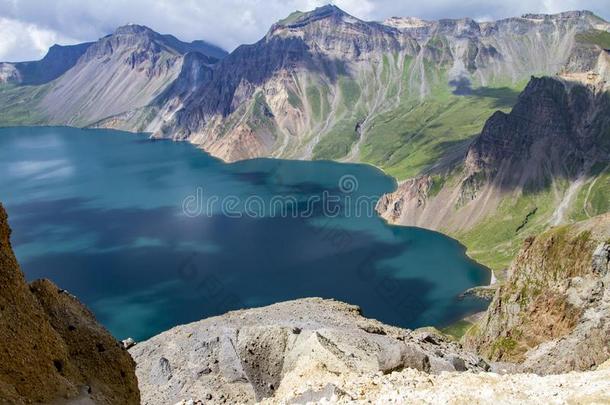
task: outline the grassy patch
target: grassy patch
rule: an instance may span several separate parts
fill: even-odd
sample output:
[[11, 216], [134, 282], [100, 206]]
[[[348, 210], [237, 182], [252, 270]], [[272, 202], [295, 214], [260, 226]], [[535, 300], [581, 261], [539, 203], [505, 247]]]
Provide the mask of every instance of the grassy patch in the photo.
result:
[[466, 333], [474, 324], [465, 320], [461, 320], [457, 322], [446, 327], [441, 329], [441, 332], [451, 336], [457, 340], [461, 339]]
[[605, 49], [610, 49], [610, 33], [606, 31], [596, 30], [592, 30], [587, 32], [578, 34], [576, 36], [576, 40], [581, 43], [597, 45], [598, 46]]
[[302, 110], [303, 108], [302, 102], [298, 95], [292, 90], [288, 88], [288, 101], [292, 107], [296, 108], [297, 109]]
[[354, 143], [358, 140], [359, 136], [356, 127], [366, 114], [358, 104], [361, 94], [361, 90], [356, 81], [344, 76], [339, 79], [339, 90], [343, 107], [340, 111], [340, 117], [334, 126], [321, 140], [314, 148], [313, 153], [314, 159], [339, 159], [345, 157], [350, 151]]
[[317, 87], [313, 86], [307, 86], [306, 93], [307, 97], [311, 110], [313, 118], [320, 121], [322, 112], [321, 105], [321, 98], [320, 91]]
[[427, 193], [432, 197], [437, 195], [442, 189], [444, 185], [446, 182], [446, 177], [441, 175], [436, 175], [431, 177], [432, 183], [430, 189]]
[[591, 172], [592, 176], [590, 180], [581, 187], [572, 205], [572, 209], [570, 213], [570, 219], [576, 221], [583, 220], [610, 211], [610, 165], [604, 162], [594, 166]]
[[[550, 187], [535, 193], [521, 194], [516, 196], [512, 195], [507, 195], [500, 204], [495, 213], [466, 232], [461, 232], [454, 236], [467, 246], [469, 255], [493, 270], [500, 270], [506, 268], [521, 247], [524, 240], [529, 236], [543, 232], [547, 227], [548, 221], [554, 212], [555, 202], [554, 193]], [[557, 187], [566, 187], [558, 184]]]
[[275, 122], [270, 108], [266, 101], [264, 94], [260, 92], [256, 94], [256, 95], [252, 104], [249, 121], [251, 129], [258, 132], [267, 132], [276, 135], [276, 131]]
[[4, 126], [25, 125], [37, 125], [45, 123], [45, 118], [43, 114], [39, 112], [37, 106], [40, 101], [48, 91], [49, 85], [37, 86], [18, 86], [8, 85], [6, 86], [0, 86], [0, 125]]
[[433, 94], [423, 101], [416, 97], [406, 97], [397, 108], [376, 117], [373, 121], [361, 150], [362, 160], [379, 166], [400, 180], [415, 176], [436, 162], [443, 156], [462, 147], [464, 142], [479, 134], [485, 122], [498, 108], [507, 111], [513, 106], [519, 93], [520, 87], [511, 88], [505, 87], [490, 89], [481, 89], [471, 95], [460, 96], [452, 94], [451, 89], [448, 85], [441, 85], [433, 89]]
[[279, 21], [278, 20], [278, 24], [283, 25], [289, 25], [294, 23], [298, 21], [301, 17], [305, 15], [305, 13], [300, 11], [295, 11], [290, 14], [285, 18]]
[[342, 101], [345, 107], [349, 109], [353, 108], [358, 101], [360, 97], [361, 91], [360, 87], [356, 81], [345, 76], [341, 76], [339, 80], [339, 87]]
[[510, 337], [500, 337], [493, 343], [491, 349], [493, 355], [498, 356], [503, 354], [508, 355], [515, 351], [518, 346], [518, 342]]
[[347, 155], [350, 151], [353, 145], [358, 139], [358, 134], [356, 130], [357, 120], [356, 118], [342, 120], [329, 131], [315, 147], [313, 153], [314, 159], [339, 159]]

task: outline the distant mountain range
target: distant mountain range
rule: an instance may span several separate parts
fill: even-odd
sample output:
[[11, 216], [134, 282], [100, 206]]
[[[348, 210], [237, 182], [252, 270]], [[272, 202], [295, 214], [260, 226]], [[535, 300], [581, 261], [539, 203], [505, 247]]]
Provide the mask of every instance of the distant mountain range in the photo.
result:
[[[200, 40], [188, 44], [138, 25], [127, 25], [96, 42], [66, 47], [54, 46], [40, 62], [0, 63], [0, 125], [65, 125], [151, 132], [152, 136], [186, 140], [227, 161], [259, 157], [336, 160], [372, 163], [402, 181], [397, 192], [381, 200], [378, 210], [390, 221], [442, 230], [465, 242], [473, 256], [496, 269], [506, 266], [527, 234], [610, 210], [607, 196], [610, 191], [610, 117], [606, 81], [610, 76], [610, 24], [589, 11], [575, 11], [552, 15], [531, 14], [482, 24], [471, 19], [429, 21], [395, 17], [382, 22], [364, 22], [331, 5], [306, 12], [296, 12], [273, 25], [263, 39], [254, 44], [241, 46], [229, 54]], [[532, 75], [549, 77], [529, 80]]]

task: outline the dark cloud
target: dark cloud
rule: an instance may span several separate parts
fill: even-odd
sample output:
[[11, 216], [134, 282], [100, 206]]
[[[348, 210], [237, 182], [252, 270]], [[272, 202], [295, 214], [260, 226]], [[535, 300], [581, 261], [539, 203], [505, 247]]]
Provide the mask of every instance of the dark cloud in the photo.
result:
[[[252, 43], [263, 36], [271, 24], [295, 10], [308, 10], [329, 2], [322, 0], [187, 0], [180, 1], [168, 0], [108, 0], [104, 1], [72, 0], [43, 1], [37, 0], [0, 0], [0, 33], [16, 32], [12, 40], [0, 44], [0, 60], [7, 60], [41, 56], [44, 48], [55, 42], [66, 43], [94, 40], [113, 31], [116, 27], [128, 23], [137, 23], [147, 25], [160, 32], [173, 34], [184, 40], [204, 39], [230, 50], [243, 43]], [[357, 17], [368, 20], [382, 20], [391, 16], [415, 16], [428, 19], [452, 18], [468, 16], [477, 19], [495, 19], [518, 15], [528, 12], [555, 12], [573, 9], [589, 9], [606, 18], [610, 18], [610, 2], [606, 0], [465, 0], [458, 2], [451, 0], [405, 1], [387, 0], [334, 0], [335, 4]], [[16, 37], [25, 38], [20, 42]]]

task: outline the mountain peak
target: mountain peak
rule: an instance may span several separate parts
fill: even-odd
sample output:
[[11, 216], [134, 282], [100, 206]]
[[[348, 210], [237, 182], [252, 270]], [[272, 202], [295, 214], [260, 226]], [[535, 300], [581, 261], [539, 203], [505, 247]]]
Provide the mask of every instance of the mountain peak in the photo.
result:
[[127, 35], [148, 34], [157, 34], [156, 32], [148, 27], [143, 25], [133, 24], [125, 24], [127, 25], [120, 26], [114, 31], [113, 35]]
[[350, 16], [335, 5], [327, 4], [327, 5], [315, 8], [315, 9], [307, 12], [297, 11], [294, 12], [284, 19], [277, 22], [276, 25], [285, 26], [300, 26], [319, 20], [331, 17], [342, 16]]
[[197, 40], [190, 42], [184, 42], [172, 35], [166, 34], [161, 34], [144, 25], [134, 24], [130, 23], [119, 27], [111, 34], [101, 39], [115, 39], [121, 41], [125, 40], [133, 45], [130, 41], [132, 41], [132, 37], [136, 38], [136, 41], [154, 42], [172, 52], [176, 52], [180, 54], [184, 54], [188, 52], [198, 52], [206, 56], [211, 58], [215, 61], [221, 59], [226, 56], [227, 52], [216, 46], [202, 40]]

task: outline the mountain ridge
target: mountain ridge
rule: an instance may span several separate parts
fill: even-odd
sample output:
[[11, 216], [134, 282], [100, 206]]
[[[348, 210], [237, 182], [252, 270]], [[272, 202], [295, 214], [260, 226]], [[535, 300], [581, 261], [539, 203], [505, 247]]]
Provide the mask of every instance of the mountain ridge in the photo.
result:
[[[404, 182], [398, 192], [383, 199], [388, 204], [379, 208], [387, 219], [406, 225], [418, 225], [437, 229], [439, 220], [401, 220], [390, 202], [413, 201], [418, 214], [419, 200], [431, 202], [449, 179], [450, 170], [457, 177], [456, 165], [472, 163], [466, 156], [473, 143], [497, 138], [492, 132], [501, 130], [502, 113], [510, 113], [533, 76], [547, 76], [605, 91], [610, 73], [607, 47], [610, 25], [589, 11], [573, 11], [550, 15], [532, 14], [490, 22], [477, 22], [470, 18], [429, 21], [413, 18], [391, 18], [382, 23], [361, 21], [332, 5], [305, 12], [296, 12], [272, 25], [266, 35], [254, 44], [242, 45], [216, 63], [146, 28], [147, 36], [142, 36], [140, 25], [128, 26], [88, 47], [80, 62], [57, 79], [42, 86], [0, 87], [0, 124], [54, 124], [110, 128], [151, 133], [153, 137], [191, 142], [209, 153], [228, 162], [259, 157], [298, 159], [324, 159], [369, 163]], [[514, 220], [502, 222], [490, 203], [507, 205], [505, 194], [499, 194], [479, 207], [469, 201], [478, 190], [482, 174], [474, 174], [464, 188], [444, 196], [431, 214], [439, 217], [462, 205], [471, 207], [472, 213], [464, 216], [462, 226], [444, 226], [439, 229], [465, 242], [474, 257], [497, 270], [506, 265], [526, 233], [541, 230], [532, 225], [545, 214], [542, 205], [558, 214], [543, 227], [579, 214], [568, 210], [568, 217], [562, 214], [575, 192], [580, 200], [583, 181], [595, 189], [605, 184], [604, 170], [590, 178], [561, 178], [550, 185], [560, 198], [551, 198], [544, 188], [533, 189], [535, 204], [523, 199], [508, 209]], [[500, 220], [504, 237], [492, 246], [476, 237], [474, 230]], [[494, 125], [483, 138], [479, 137], [490, 117]], [[517, 238], [508, 227], [522, 230]], [[502, 252], [487, 257], [482, 251]]]

